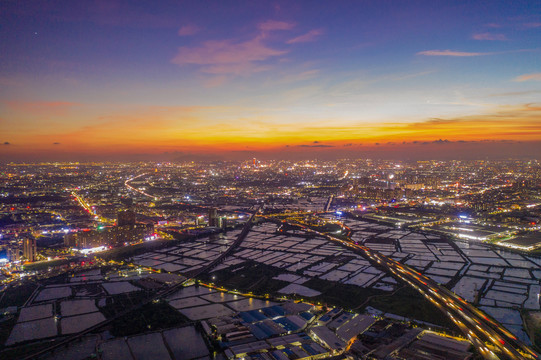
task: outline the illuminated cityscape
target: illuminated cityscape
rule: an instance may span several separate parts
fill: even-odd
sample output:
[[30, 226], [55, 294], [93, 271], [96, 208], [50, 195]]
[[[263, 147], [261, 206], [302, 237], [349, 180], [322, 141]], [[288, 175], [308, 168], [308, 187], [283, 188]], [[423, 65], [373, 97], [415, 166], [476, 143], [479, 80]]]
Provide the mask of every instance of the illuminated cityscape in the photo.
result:
[[0, 360], [200, 360], [204, 359], [281, 360], [535, 360], [541, 357], [541, 47], [541, 3], [537, 0], [495, 1], [460, 0], [372, 1], [239, 1], [7, 0], [1, 2], [0, 51]]
[[[216, 350], [231, 358], [267, 354], [313, 357], [342, 356], [375, 358], [428, 356], [446, 358], [533, 358], [541, 287], [541, 165], [537, 160], [477, 161], [394, 161], [386, 160], [280, 161], [249, 160], [242, 162], [134, 163], [73, 163], [7, 164], [2, 167], [1, 230], [4, 296], [14, 300], [13, 306], [5, 300], [6, 351], [24, 355], [25, 343], [42, 343], [44, 358], [65, 340], [71, 352], [83, 345], [68, 345], [77, 337], [91, 355], [104, 328], [118, 335], [135, 335], [129, 340], [108, 340], [98, 348], [111, 355], [129, 346], [133, 350], [139, 336], [148, 341], [162, 331], [167, 345], [162, 345], [162, 352], [174, 345], [167, 337], [188, 330], [186, 323], [200, 324], [188, 335], [200, 342], [198, 350], [205, 356]], [[42, 342], [59, 337], [60, 343]], [[143, 316], [131, 320], [135, 310]], [[157, 312], [156, 318], [144, 314]]]

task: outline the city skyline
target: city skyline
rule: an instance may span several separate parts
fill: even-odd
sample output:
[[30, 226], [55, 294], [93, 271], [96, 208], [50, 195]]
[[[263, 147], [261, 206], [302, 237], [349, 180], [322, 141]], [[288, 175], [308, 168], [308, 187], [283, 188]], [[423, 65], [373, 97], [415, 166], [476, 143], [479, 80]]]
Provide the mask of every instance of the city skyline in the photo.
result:
[[[252, 158], [248, 161], [163, 163], [65, 162], [0, 165], [0, 295], [1, 321], [0, 354], [9, 359], [47, 358], [78, 359], [86, 358], [187, 359], [196, 345], [200, 354], [220, 354], [229, 359], [266, 357], [275, 360], [348, 357], [355, 359], [539, 359], [541, 325], [541, 163], [537, 160], [405, 161], [387, 160], [267, 161]], [[184, 336], [169, 336], [187, 330], [193, 334], [183, 343]]]
[[439, 158], [483, 158], [536, 157], [541, 151], [540, 56], [541, 5], [534, 1], [484, 3], [467, 1], [415, 2], [270, 2], [266, 3], [236, 2], [143, 3], [135, 5], [130, 2], [34, 2], [30, 4], [9, 1], [1, 4], [5, 20], [0, 32], [2, 54], [0, 76], [0, 161], [137, 160], [207, 160], [259, 158], [305, 158], [370, 157], [410, 159]]

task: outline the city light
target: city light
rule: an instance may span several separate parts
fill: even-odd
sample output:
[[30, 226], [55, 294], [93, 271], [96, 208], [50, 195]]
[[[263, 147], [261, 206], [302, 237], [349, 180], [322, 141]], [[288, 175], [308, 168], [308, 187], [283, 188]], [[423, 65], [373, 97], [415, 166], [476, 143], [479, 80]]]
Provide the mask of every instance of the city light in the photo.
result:
[[541, 40], [540, 0], [506, 1], [182, 1], [48, 1], [2, 2], [0, 97], [0, 358], [19, 359], [291, 359], [439, 359], [536, 360], [541, 349], [541, 119], [539, 51]]

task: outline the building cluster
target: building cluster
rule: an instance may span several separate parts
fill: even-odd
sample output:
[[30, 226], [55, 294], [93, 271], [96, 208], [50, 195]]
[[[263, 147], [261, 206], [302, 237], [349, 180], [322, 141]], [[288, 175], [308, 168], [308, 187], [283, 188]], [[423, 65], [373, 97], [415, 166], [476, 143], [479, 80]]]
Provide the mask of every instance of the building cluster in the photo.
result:
[[[401, 212], [390, 216], [403, 220], [403, 225], [428, 221], [441, 228], [448, 227], [464, 213], [473, 217], [477, 226], [504, 227], [511, 233], [527, 232], [533, 240], [507, 244], [509, 248], [532, 250], [536, 248], [535, 232], [541, 229], [541, 200], [540, 196], [541, 165], [535, 160], [477, 161], [399, 161], [363, 159], [330, 161], [271, 161], [253, 159], [244, 162], [176, 163], [71, 163], [5, 164], [0, 169], [0, 258], [7, 258], [7, 249], [20, 247], [22, 252], [22, 238], [35, 237], [39, 251], [46, 257], [54, 258], [65, 245], [78, 248], [129, 243], [145, 237], [151, 230], [139, 224], [153, 224], [156, 231], [195, 233], [207, 227], [225, 229], [242, 223], [248, 212], [262, 202], [268, 212], [325, 211], [366, 211], [389, 218], [388, 211]], [[474, 235], [481, 240], [491, 241], [490, 237]], [[17, 251], [13, 250], [11, 258], [16, 258]]]
[[132, 210], [126, 210], [118, 213], [117, 225], [104, 227], [93, 230], [82, 231], [66, 234], [64, 238], [64, 245], [69, 248], [73, 248], [81, 250], [102, 247], [113, 247], [123, 244], [127, 244], [135, 242], [139, 242], [150, 236], [154, 233], [154, 226], [152, 223], [144, 224], [135, 223], [136, 215]]
[[[367, 247], [448, 288], [501, 323], [518, 339], [529, 342], [527, 330], [522, 324], [521, 310], [540, 311], [541, 263], [534, 254], [514, 253], [482, 242], [500, 242], [509, 248], [539, 245], [539, 165], [535, 162], [424, 162], [402, 163], [390, 161], [256, 161], [242, 163], [180, 164], [43, 164], [36, 167], [34, 177], [29, 176], [34, 167], [7, 165], [0, 186], [0, 240], [8, 258], [30, 262], [43, 259], [51, 252], [82, 260], [88, 250], [135, 244], [157, 234], [174, 234], [190, 240], [172, 243], [161, 241], [150, 250], [140, 251], [141, 245], [125, 258], [130, 274], [102, 269], [66, 276], [33, 292], [9, 337], [10, 345], [21, 345], [81, 331], [110, 317], [111, 305], [124, 293], [128, 299], [147, 298], [173, 284], [195, 277], [206, 286], [178, 288], [151, 306], [163, 306], [198, 325], [181, 330], [170, 328], [95, 343], [93, 349], [108, 354], [121, 348], [134, 359], [145, 353], [143, 341], [151, 341], [165, 356], [175, 350], [175, 335], [190, 334], [200, 350], [196, 359], [218, 350], [225, 358], [284, 359], [317, 359], [344, 355], [378, 359], [470, 359], [470, 342], [425, 331], [428, 326], [424, 312], [409, 314], [423, 298], [402, 298], [391, 306], [385, 304], [407, 285], [373, 258], [344, 245], [345, 241]], [[239, 227], [260, 204], [264, 204], [261, 215], [247, 234]], [[343, 309], [358, 309], [365, 300], [375, 307], [363, 314]], [[322, 303], [334, 303], [344, 308], [323, 309]], [[48, 331], [25, 331], [31, 323], [32, 330], [41, 326]], [[212, 262], [217, 267], [202, 272]], [[202, 337], [214, 347], [210, 352]], [[39, 178], [38, 185], [32, 185], [31, 178]], [[282, 297], [298, 300], [282, 303]]]
[[[13, 242], [8, 245], [6, 250], [7, 252], [7, 260], [13, 262], [32, 262], [36, 261], [38, 256], [36, 239], [32, 236], [27, 236], [22, 238], [22, 241], [18, 242]], [[22, 245], [19, 243], [22, 242]]]
[[78, 249], [88, 249], [100, 247], [114, 247], [123, 244], [142, 241], [143, 239], [152, 235], [154, 231], [152, 224], [139, 224], [131, 226], [117, 226], [96, 230], [91, 230], [67, 234], [64, 239], [64, 244], [66, 247]]

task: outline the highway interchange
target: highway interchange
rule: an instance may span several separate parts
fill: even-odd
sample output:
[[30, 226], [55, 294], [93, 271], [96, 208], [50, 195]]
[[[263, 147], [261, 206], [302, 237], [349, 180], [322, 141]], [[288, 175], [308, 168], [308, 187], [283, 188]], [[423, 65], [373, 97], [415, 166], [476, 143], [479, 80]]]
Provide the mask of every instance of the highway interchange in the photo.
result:
[[[305, 231], [321, 236], [354, 250], [372, 261], [415, 289], [447, 315], [474, 345], [482, 356], [487, 359], [510, 359], [514, 360], [539, 359], [538, 355], [529, 347], [524, 344], [502, 326], [495, 321], [490, 319], [482, 312], [451, 291], [406, 265], [385, 256], [378, 252], [354, 242], [340, 239], [311, 229], [301, 224], [286, 222], [290, 225], [300, 227]], [[489, 347], [497, 348], [500, 352], [497, 356]]]

